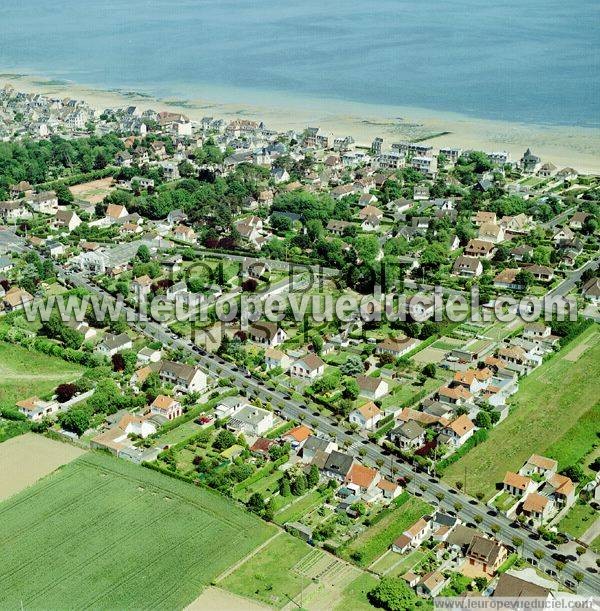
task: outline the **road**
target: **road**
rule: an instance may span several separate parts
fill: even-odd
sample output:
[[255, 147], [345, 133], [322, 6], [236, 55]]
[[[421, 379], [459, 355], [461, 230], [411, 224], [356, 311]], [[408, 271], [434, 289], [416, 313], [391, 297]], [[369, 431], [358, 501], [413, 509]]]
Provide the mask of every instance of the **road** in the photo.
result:
[[[268, 402], [287, 419], [304, 420], [321, 434], [336, 440], [339, 446], [359, 460], [381, 465], [383, 475], [393, 478], [400, 476], [411, 478], [409, 490], [444, 510], [455, 511], [455, 503], [462, 504], [457, 514], [464, 523], [472, 523], [485, 532], [493, 534], [492, 528], [497, 526], [499, 530], [494, 536], [506, 545], [514, 548], [513, 538], [517, 537], [523, 542], [518, 551], [528, 560], [583, 595], [600, 594], [600, 575], [583, 571], [573, 562], [567, 561], [564, 570], [556, 577], [556, 561], [550, 557], [555, 551], [547, 546], [542, 540], [534, 540], [532, 532], [502, 515], [489, 515], [487, 506], [461, 492], [452, 489], [442, 481], [415, 470], [408, 464], [391, 455], [376, 443], [364, 438], [356, 432], [346, 429], [333, 418], [323, 416], [318, 409], [299, 402], [282, 392], [267, 388], [263, 382], [255, 379], [248, 373], [215, 355], [211, 354], [196, 346], [189, 340], [179, 338], [159, 323], [149, 321], [142, 327], [134, 323], [132, 327], [154, 340], [179, 348], [194, 356], [201, 367], [215, 379], [231, 377], [239, 388], [246, 388], [250, 393]], [[71, 284], [84, 287], [93, 292], [102, 293], [108, 298], [113, 297], [81, 274], [68, 273], [68, 279]], [[578, 585], [573, 575], [579, 572], [583, 574], [583, 581]], [[539, 562], [534, 555], [535, 550], [543, 551], [544, 557]], [[59, 279], [66, 280], [64, 273], [59, 273]], [[126, 308], [133, 315], [133, 309]]]
[[578, 269], [573, 271], [567, 272], [567, 277], [558, 285], [552, 290], [548, 291], [547, 296], [562, 296], [567, 295], [580, 280], [584, 272], [590, 269], [596, 270], [600, 262], [600, 258], [589, 261]]

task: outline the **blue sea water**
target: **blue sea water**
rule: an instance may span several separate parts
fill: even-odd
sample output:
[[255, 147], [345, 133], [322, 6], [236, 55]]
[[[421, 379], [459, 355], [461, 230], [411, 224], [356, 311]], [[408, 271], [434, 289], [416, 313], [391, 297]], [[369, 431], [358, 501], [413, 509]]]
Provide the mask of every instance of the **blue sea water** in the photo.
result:
[[232, 87], [256, 91], [449, 111], [480, 118], [559, 125], [600, 126], [600, 0], [329, 0], [0, 0], [0, 72], [28, 71], [105, 88], [124, 88], [183, 99], [201, 96], [203, 87]]

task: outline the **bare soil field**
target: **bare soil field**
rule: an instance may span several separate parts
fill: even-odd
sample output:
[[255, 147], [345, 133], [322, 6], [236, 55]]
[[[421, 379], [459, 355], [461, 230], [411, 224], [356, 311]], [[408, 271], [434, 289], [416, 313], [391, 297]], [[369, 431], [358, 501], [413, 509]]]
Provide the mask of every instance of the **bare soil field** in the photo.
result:
[[69, 444], [56, 441], [31, 433], [7, 440], [0, 445], [0, 502], [30, 486], [59, 467], [72, 461], [86, 452]]
[[187, 607], [185, 611], [220, 611], [226, 609], [229, 611], [263, 611], [271, 608], [256, 601], [252, 601], [246, 598], [226, 591], [216, 587], [207, 587], [198, 598]]
[[70, 187], [70, 191], [76, 199], [80, 199], [88, 202], [94, 204], [101, 202], [110, 192], [114, 190], [114, 181], [112, 177], [106, 178], [84, 183]]
[[411, 360], [416, 363], [423, 364], [427, 364], [432, 363], [437, 364], [442, 361], [447, 351], [439, 348], [427, 347], [413, 356]]

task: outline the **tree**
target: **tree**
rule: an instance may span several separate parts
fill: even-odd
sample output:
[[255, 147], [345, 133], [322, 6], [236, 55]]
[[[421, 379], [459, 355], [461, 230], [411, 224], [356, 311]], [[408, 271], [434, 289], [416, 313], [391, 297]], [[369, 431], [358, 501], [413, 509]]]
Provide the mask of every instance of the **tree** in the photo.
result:
[[515, 279], [515, 283], [524, 287], [525, 290], [530, 286], [535, 283], [535, 278], [531, 272], [526, 270], [521, 270], [516, 274]]
[[58, 386], [55, 391], [57, 400], [60, 403], [64, 403], [70, 400], [75, 395], [77, 391], [77, 386], [74, 384], [70, 384], [66, 383]]
[[534, 550], [534, 555], [538, 560], [542, 560], [545, 556], [545, 551], [539, 548], [538, 548]]
[[74, 196], [66, 185], [60, 182], [54, 189], [58, 199], [59, 204], [64, 206], [73, 203], [74, 199]]
[[435, 378], [436, 374], [436, 368], [435, 364], [431, 363], [429, 363], [423, 367], [422, 373], [427, 377], [431, 378]]
[[345, 382], [344, 387], [343, 394], [344, 398], [352, 400], [356, 400], [359, 395], [360, 391], [359, 385], [356, 380], [351, 378]]
[[485, 577], [481, 576], [475, 578], [474, 582], [477, 589], [480, 592], [484, 590], [488, 582], [488, 581]]
[[279, 481], [279, 491], [281, 496], [286, 497], [291, 496], [291, 486], [289, 477], [286, 472]]
[[247, 504], [248, 509], [252, 512], [256, 514], [261, 515], [265, 508], [265, 502], [263, 496], [258, 492], [254, 492], [250, 497]]
[[142, 244], [137, 250], [135, 258], [142, 263], [149, 263], [151, 260], [151, 254], [149, 249], [147, 245]]
[[498, 524], [494, 523], [495, 524], [492, 524], [490, 528], [493, 533], [496, 534], [500, 531], [500, 527]]
[[318, 484], [319, 480], [319, 472], [317, 466], [314, 464], [312, 464], [309, 471], [307, 478], [307, 483], [310, 488], [314, 487]]
[[480, 428], [486, 429], [490, 429], [492, 426], [491, 416], [488, 412], [481, 410], [477, 415], [475, 419], [475, 424]]
[[347, 358], [346, 362], [340, 365], [339, 369], [342, 374], [348, 376], [353, 376], [364, 373], [365, 369], [362, 361], [359, 356], [355, 355], [351, 355]]
[[573, 576], [578, 583], [580, 583], [583, 581], [584, 577], [583, 573], [582, 573], [578, 571], [574, 573]]
[[370, 602], [373, 606], [382, 608], [388, 611], [404, 611], [425, 606], [425, 602], [417, 597], [413, 591], [403, 579], [397, 578], [383, 577], [376, 587], [368, 592], [367, 596]]
[[232, 446], [236, 443], [236, 437], [231, 432], [226, 429], [222, 429], [217, 435], [214, 440], [212, 445], [215, 450], [220, 451], [227, 449]]
[[63, 429], [75, 433], [80, 436], [89, 428], [90, 422], [90, 414], [88, 410], [83, 408], [74, 408], [59, 415], [58, 420]]

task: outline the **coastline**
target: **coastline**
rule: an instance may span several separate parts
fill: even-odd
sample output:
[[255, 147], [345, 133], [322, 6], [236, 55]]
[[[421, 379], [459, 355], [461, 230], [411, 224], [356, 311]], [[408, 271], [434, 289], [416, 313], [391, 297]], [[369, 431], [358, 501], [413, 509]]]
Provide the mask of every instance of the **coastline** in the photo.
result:
[[208, 115], [226, 119], [244, 118], [264, 121], [268, 126], [281, 131], [290, 129], [301, 130], [312, 124], [337, 135], [352, 135], [358, 144], [368, 146], [375, 136], [385, 138], [385, 147], [399, 140], [423, 140], [437, 147], [448, 146], [489, 151], [507, 150], [515, 161], [529, 147], [545, 161], [551, 161], [559, 168], [570, 166], [583, 173], [600, 174], [600, 129], [503, 122], [469, 117], [450, 112], [444, 113], [425, 109], [366, 104], [333, 99], [322, 99], [292, 96], [284, 93], [261, 92], [210, 87], [202, 88], [203, 98], [178, 99], [160, 98], [144, 92], [121, 89], [111, 90], [31, 75], [32, 74], [0, 73], [0, 87], [9, 84], [21, 91], [86, 100], [95, 109], [130, 105], [184, 113], [194, 121]]

